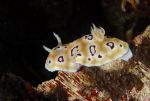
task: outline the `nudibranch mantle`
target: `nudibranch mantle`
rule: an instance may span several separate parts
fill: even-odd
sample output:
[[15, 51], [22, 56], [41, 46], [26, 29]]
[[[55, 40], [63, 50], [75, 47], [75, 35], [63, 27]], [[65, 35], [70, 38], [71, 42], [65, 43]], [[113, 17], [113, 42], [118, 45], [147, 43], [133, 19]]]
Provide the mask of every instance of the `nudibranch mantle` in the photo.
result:
[[86, 35], [68, 44], [63, 44], [61, 43], [61, 39], [58, 35], [54, 33], [54, 35], [56, 38], [58, 42], [58, 45], [52, 49], [47, 48], [46, 46], [43, 46], [45, 50], [49, 52], [49, 54], [45, 64], [45, 68], [49, 71], [53, 72], [54, 71], [60, 71], [73, 72], [77, 72], [81, 66], [91, 67], [96, 66], [100, 66], [118, 59], [121, 59], [127, 61], [132, 57], [132, 53], [127, 43], [119, 39], [115, 38], [108, 38], [103, 35], [105, 35], [105, 31], [102, 27], [98, 28], [94, 25], [93, 26], [91, 29], [91, 34]]

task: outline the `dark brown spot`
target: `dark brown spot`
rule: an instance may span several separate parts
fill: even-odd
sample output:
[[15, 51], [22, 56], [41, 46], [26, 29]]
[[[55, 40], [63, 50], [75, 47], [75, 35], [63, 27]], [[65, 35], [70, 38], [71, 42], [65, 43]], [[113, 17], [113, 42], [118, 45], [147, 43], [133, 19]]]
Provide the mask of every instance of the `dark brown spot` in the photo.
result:
[[80, 52], [79, 54], [78, 52], [77, 56], [81, 56]]
[[51, 61], [51, 60], [49, 60], [48, 62], [50, 65]]
[[102, 57], [99, 53], [98, 58], [102, 58]]
[[105, 44], [111, 48], [109, 49], [113, 49], [114, 47], [114, 43], [113, 42], [109, 42]]
[[85, 35], [85, 39], [92, 40], [93, 39], [93, 35]]
[[88, 58], [89, 61], [91, 61], [91, 58]]
[[58, 61], [61, 62], [59, 63], [64, 62], [64, 60], [63, 56], [60, 56], [58, 59]]
[[59, 48], [61, 47], [59, 46], [58, 46], [53, 49], [55, 50]]
[[89, 48], [91, 54], [93, 57], [96, 52], [96, 48], [95, 50], [96, 46], [95, 45], [91, 45]]
[[71, 50], [71, 56], [73, 56], [76, 51], [77, 53], [79, 45], [78, 47], [78, 45], [76, 46], [72, 49]]
[[122, 47], [121, 43], [120, 46], [121, 47]]

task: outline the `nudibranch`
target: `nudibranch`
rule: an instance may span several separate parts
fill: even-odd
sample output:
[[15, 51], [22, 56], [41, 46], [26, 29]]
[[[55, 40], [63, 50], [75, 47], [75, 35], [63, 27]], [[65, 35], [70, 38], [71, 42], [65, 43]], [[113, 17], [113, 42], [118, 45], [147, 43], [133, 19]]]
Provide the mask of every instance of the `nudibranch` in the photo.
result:
[[50, 49], [45, 46], [43, 46], [45, 50], [49, 52], [49, 54], [45, 64], [45, 68], [49, 71], [53, 72], [54, 71], [60, 71], [73, 72], [77, 72], [81, 66], [89, 67], [100, 66], [118, 59], [121, 59], [126, 61], [132, 57], [132, 53], [129, 47], [128, 43], [116, 38], [108, 38], [104, 36], [105, 34], [105, 30], [102, 28], [101, 27], [99, 28], [94, 25], [91, 28], [91, 34], [86, 35], [70, 43], [66, 44], [62, 44], [61, 39], [56, 33], [53, 33], [56, 38], [58, 42], [58, 45], [52, 49]]

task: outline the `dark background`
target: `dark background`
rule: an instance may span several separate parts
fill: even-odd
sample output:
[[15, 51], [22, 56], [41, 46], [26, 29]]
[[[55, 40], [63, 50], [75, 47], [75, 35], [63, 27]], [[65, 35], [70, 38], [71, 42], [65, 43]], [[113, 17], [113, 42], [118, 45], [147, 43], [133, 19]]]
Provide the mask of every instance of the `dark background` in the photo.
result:
[[[93, 22], [97, 26], [101, 26], [105, 29], [108, 36], [114, 36], [124, 40], [126, 40], [124, 32], [132, 26], [132, 21], [134, 23], [136, 14], [131, 12], [132, 10], [130, 6], [128, 8], [126, 13], [122, 12], [120, 8], [120, 0], [61, 0], [0, 0], [0, 74], [10, 72], [15, 74], [30, 82], [34, 85], [36, 85], [41, 82], [55, 77], [57, 74], [57, 72], [52, 73], [47, 71], [44, 67], [45, 61], [48, 55], [48, 53], [42, 48], [42, 44], [52, 48], [58, 44], [52, 33], [55, 32], [59, 34], [62, 39], [63, 43], [67, 43], [72, 41], [86, 34], [90, 33], [90, 27]], [[144, 27], [149, 24], [149, 18], [144, 16], [138, 18], [137, 23], [142, 23], [143, 25], [138, 28], [134, 27], [138, 30], [134, 30], [135, 32], [142, 31]], [[135, 34], [140, 34], [139, 32]]]

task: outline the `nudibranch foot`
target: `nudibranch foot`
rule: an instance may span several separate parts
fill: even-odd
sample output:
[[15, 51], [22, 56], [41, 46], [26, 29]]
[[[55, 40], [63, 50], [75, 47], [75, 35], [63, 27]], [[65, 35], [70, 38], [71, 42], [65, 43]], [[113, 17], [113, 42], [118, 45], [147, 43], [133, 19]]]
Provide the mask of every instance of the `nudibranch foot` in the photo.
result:
[[119, 58], [126, 61], [128, 61], [133, 55], [131, 51], [129, 47], [127, 54], [126, 52], [122, 57]]
[[78, 72], [80, 70], [81, 66], [81, 65], [76, 63], [72, 63], [71, 66], [71, 68], [58, 67], [54, 69], [55, 68], [48, 68], [50, 67], [46, 64], [45, 63], [45, 67], [48, 71], [53, 72], [58, 71], [71, 72]]

